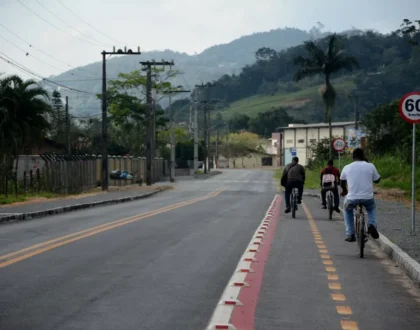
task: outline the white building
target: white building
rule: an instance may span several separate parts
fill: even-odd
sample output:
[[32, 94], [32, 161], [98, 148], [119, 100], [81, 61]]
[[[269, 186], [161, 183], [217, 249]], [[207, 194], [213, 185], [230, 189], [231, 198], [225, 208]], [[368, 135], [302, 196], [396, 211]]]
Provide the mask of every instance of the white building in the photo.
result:
[[[294, 149], [302, 165], [307, 165], [309, 160], [312, 156], [310, 153], [310, 147], [313, 142], [317, 142], [326, 138], [329, 138], [329, 132], [328, 123], [320, 123], [316, 124], [290, 124], [286, 127], [280, 127], [276, 130], [280, 133], [280, 161], [281, 165], [290, 163], [293, 157], [292, 152]], [[341, 137], [346, 140], [348, 151], [358, 146], [360, 146], [361, 140], [365, 135], [362, 129], [359, 129], [356, 133], [354, 126], [354, 121], [350, 122], [338, 122], [332, 123], [332, 135], [335, 137]]]

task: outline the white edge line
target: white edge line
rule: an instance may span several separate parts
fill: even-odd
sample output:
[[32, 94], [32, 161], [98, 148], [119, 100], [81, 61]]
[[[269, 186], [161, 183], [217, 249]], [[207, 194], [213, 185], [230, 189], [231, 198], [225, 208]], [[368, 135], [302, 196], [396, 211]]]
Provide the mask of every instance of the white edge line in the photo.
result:
[[279, 195], [276, 194], [271, 203], [263, 219], [257, 228], [245, 250], [244, 254], [241, 257], [233, 274], [226, 286], [209, 322], [208, 326], [205, 330], [214, 330], [216, 325], [225, 325], [229, 326], [229, 329], [235, 329], [229, 322], [234, 309], [234, 305], [225, 305], [224, 300], [233, 300], [238, 301], [238, 297], [242, 288], [241, 286], [233, 286], [232, 283], [237, 282], [244, 282], [247, 272], [240, 272], [239, 269], [250, 269], [251, 262], [243, 260], [246, 258], [256, 258], [256, 253], [247, 251], [251, 248], [257, 248], [263, 244], [254, 245], [253, 242], [260, 242], [263, 240], [255, 238], [261, 230], [261, 224], [265, 221], [267, 216], [274, 207]]

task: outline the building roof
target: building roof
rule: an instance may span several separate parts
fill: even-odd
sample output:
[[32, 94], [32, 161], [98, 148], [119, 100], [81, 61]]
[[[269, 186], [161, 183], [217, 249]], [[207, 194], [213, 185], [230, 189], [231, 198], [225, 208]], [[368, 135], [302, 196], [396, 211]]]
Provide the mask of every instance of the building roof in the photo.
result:
[[[288, 126], [284, 127], [277, 127], [276, 129], [277, 131], [287, 129], [306, 128], [321, 128], [330, 126], [327, 124], [329, 123], [313, 123], [311, 124], [289, 124]], [[338, 127], [345, 126], [354, 125], [354, 121], [348, 121], [346, 122], [332, 122], [332, 127]]]

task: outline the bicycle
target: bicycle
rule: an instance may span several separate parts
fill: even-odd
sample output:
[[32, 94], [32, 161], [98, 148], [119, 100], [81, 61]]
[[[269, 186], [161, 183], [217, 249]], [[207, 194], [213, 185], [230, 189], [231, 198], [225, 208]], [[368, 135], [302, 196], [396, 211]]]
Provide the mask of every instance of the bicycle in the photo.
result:
[[333, 203], [334, 198], [333, 193], [331, 190], [328, 190], [326, 194], [326, 197], [327, 207], [329, 214], [329, 220], [332, 220], [333, 210], [334, 210]]
[[356, 238], [359, 248], [359, 256], [360, 258], [364, 258], [364, 250], [365, 244], [368, 240], [368, 229], [367, 224], [365, 220], [365, 215], [362, 204], [358, 204], [356, 207], [356, 211], [354, 215], [355, 221]]
[[293, 188], [290, 197], [290, 204], [292, 212], [292, 218], [295, 218], [296, 212], [298, 209], [298, 190], [297, 188]]

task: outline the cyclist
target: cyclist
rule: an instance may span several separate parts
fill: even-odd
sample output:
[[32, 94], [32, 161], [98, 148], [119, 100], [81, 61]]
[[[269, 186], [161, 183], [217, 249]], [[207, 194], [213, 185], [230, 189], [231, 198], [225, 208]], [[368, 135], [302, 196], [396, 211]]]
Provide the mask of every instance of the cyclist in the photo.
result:
[[285, 213], [290, 213], [291, 211], [290, 200], [290, 196], [293, 188], [297, 188], [299, 193], [298, 194], [298, 204], [301, 204], [302, 200], [303, 190], [305, 179], [305, 168], [299, 164], [299, 157], [293, 157], [292, 162], [287, 165], [284, 169], [282, 177], [282, 184], [285, 188], [285, 198], [286, 208]]
[[326, 168], [322, 169], [320, 178], [321, 184], [322, 209], [327, 209], [326, 202], [326, 195], [328, 190], [332, 190], [334, 197], [334, 210], [339, 213], [340, 213], [339, 205], [340, 201], [338, 189], [338, 185], [340, 178], [340, 171], [333, 166], [333, 160], [328, 160]]
[[366, 209], [368, 216], [368, 233], [375, 239], [379, 238], [379, 234], [376, 228], [376, 207], [372, 181], [375, 183], [379, 183], [380, 177], [375, 166], [371, 163], [366, 162], [363, 150], [357, 147], [353, 152], [353, 158], [354, 162], [344, 167], [340, 177], [342, 190], [342, 196], [346, 196], [344, 202], [344, 215], [346, 231], [346, 241], [351, 242], [356, 241], [355, 237], [354, 218], [354, 210], [358, 204], [362, 204]]

